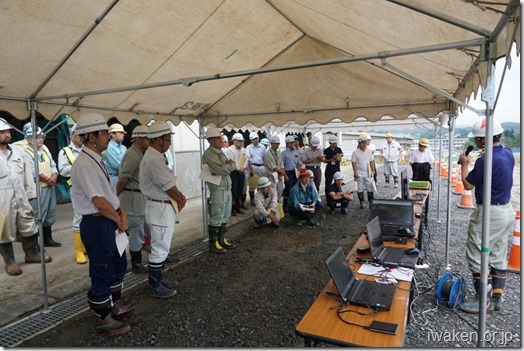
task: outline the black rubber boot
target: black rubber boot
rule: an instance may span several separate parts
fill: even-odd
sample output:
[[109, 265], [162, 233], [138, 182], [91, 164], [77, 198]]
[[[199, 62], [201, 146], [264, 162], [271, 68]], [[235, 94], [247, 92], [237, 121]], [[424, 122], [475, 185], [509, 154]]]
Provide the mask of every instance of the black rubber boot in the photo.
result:
[[374, 193], [372, 192], [367, 192], [368, 199], [369, 203], [369, 208], [371, 208], [374, 197]]
[[254, 206], [255, 205], [254, 201], [254, 197], [255, 195], [254, 191], [249, 191], [250, 201], [251, 206]]
[[98, 333], [110, 336], [115, 336], [122, 335], [128, 333], [131, 329], [129, 325], [120, 321], [116, 320], [112, 317], [112, 308], [110, 300], [104, 306], [89, 303], [91, 310], [92, 314], [96, 320], [95, 331]]
[[45, 226], [44, 228], [43, 226], [44, 243], [44, 247], [61, 247], [62, 245], [63, 244], [54, 241], [52, 237], [52, 230], [51, 226]]
[[360, 209], [363, 209], [364, 207], [364, 193], [362, 192], [357, 192], [360, 203]]
[[394, 177], [394, 188], [398, 188], [399, 186], [398, 181], [398, 177]]
[[390, 183], [390, 181], [389, 177], [385, 177], [385, 186], [388, 187], [389, 187]]
[[16, 262], [13, 248], [12, 243], [2, 243], [4, 244], [0, 244], [0, 253], [2, 256], [4, 260], [5, 265], [5, 269], [8, 274], [12, 276], [14, 276], [22, 274], [22, 270], [18, 265]]
[[[458, 307], [460, 310], [467, 313], [478, 314], [480, 310], [480, 274], [474, 273], [473, 276], [473, 280], [475, 291], [476, 292], [474, 298], [470, 301], [461, 303]], [[492, 295], [491, 276], [488, 279], [486, 306], [486, 308], [489, 308], [491, 300]]]
[[163, 276], [163, 269], [164, 263], [155, 263], [149, 262], [149, 271], [148, 275], [149, 287], [151, 292], [151, 296], [158, 298], [164, 299], [169, 298], [177, 294], [176, 290], [167, 288], [162, 284]]
[[502, 306], [502, 302], [501, 300], [505, 285], [507, 272], [506, 270], [500, 270], [492, 268], [491, 267], [492, 285], [493, 289], [492, 294], [492, 301], [493, 307], [495, 311], [500, 311]]
[[136, 274], [144, 274], [148, 272], [148, 271], [142, 264], [142, 255], [141, 251], [130, 251], [131, 261], [131, 271]]
[[219, 243], [224, 249], [229, 250], [237, 249], [237, 247], [233, 242], [229, 240], [225, 237], [226, 229], [226, 224], [222, 224], [220, 227], [219, 232]]
[[[38, 239], [38, 234], [35, 234], [29, 237], [22, 237], [22, 242], [21, 240], [23, 250], [25, 254], [25, 263], [41, 263], [41, 258], [39, 250]], [[45, 262], [48, 263], [52, 261], [52, 258], [49, 256], [45, 256]]]
[[220, 231], [220, 227], [214, 226], [209, 226], [209, 252], [212, 253], [221, 254], [225, 254], [227, 250], [221, 246], [218, 240]]

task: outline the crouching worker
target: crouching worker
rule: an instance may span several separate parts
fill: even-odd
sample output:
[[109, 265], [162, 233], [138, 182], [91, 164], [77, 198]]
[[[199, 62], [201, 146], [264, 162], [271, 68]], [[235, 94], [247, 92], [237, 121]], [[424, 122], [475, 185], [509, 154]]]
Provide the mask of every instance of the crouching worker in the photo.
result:
[[253, 216], [255, 223], [254, 228], [260, 228], [264, 222], [268, 223], [272, 226], [278, 228], [280, 220], [280, 214], [278, 210], [278, 198], [277, 191], [271, 187], [271, 183], [267, 177], [260, 177], [258, 181], [258, 191], [254, 197], [255, 209]]
[[[318, 193], [312, 181], [314, 178], [313, 171], [305, 169], [301, 171], [298, 183], [294, 185], [290, 192], [288, 209], [290, 214], [300, 220], [305, 220], [307, 225], [312, 226], [316, 226], [320, 224], [312, 220], [316, 211], [320, 210], [320, 203]], [[301, 222], [296, 223], [301, 225]]]
[[351, 191], [343, 191], [342, 187], [344, 183], [344, 178], [341, 172], [336, 172], [333, 177], [333, 182], [330, 186], [327, 192], [327, 204], [330, 210], [329, 214], [333, 214], [335, 210], [338, 203], [340, 203], [341, 210], [341, 214], [347, 214], [347, 208], [350, 202], [353, 198]]

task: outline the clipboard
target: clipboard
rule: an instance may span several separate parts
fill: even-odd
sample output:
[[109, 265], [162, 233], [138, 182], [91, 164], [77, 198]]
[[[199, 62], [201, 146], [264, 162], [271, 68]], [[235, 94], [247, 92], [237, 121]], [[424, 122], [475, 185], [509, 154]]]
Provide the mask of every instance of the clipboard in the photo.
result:
[[0, 237], [2, 237], [4, 225], [5, 223], [5, 214], [4, 214], [0, 212]]
[[219, 185], [222, 179], [222, 175], [212, 175], [211, 171], [208, 165], [203, 163], [201, 171], [199, 175], [199, 179], [201, 179], [205, 181], [216, 185]]
[[243, 169], [245, 168], [245, 153], [242, 153], [239, 158], [237, 162], [237, 168], [242, 170]]
[[[176, 201], [170, 197], [170, 200], [172, 205], [174, 209], [176, 214], [180, 213], [179, 208], [177, 201]], [[175, 184], [176, 185], [177, 180], [177, 176], [173, 176], [173, 181]]]

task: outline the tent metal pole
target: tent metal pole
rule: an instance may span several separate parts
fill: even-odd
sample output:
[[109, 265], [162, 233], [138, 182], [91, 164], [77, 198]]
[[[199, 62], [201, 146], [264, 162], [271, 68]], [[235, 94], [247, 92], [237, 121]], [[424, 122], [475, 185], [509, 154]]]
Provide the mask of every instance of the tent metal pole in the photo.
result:
[[[492, 175], [493, 143], [493, 109], [495, 101], [495, 65], [491, 56], [488, 60], [488, 72], [486, 88], [482, 93], [481, 98], [486, 104], [486, 124], [485, 145], [484, 149], [485, 153], [484, 161], [483, 188], [482, 222], [481, 259], [480, 282], [480, 306], [486, 306], [487, 302], [487, 283], [489, 271], [489, 255], [490, 251], [489, 242], [490, 238], [491, 204]], [[487, 312], [485, 308], [479, 308], [478, 336], [478, 347], [485, 347], [485, 342], [486, 314]]]
[[[437, 184], [437, 223], [441, 223], [440, 218], [440, 205], [441, 185], [442, 179], [440, 174], [440, 170], [439, 169], [438, 178], [439, 180]], [[439, 164], [442, 165], [442, 132], [443, 134], [442, 125], [442, 116], [441, 119], [441, 125], [439, 129], [439, 134], [438, 138], [439, 146], [439, 154], [438, 159], [439, 157]]]
[[450, 115], [448, 122], [449, 124], [449, 134], [448, 157], [448, 176], [447, 199], [447, 203], [446, 226], [446, 235], [445, 258], [445, 269], [449, 270], [451, 268], [449, 262], [449, 251], [450, 229], [451, 225], [450, 221], [451, 215], [451, 192], [453, 161], [453, 152], [454, 128], [456, 116]]
[[[209, 241], [208, 234], [208, 210], [207, 191], [207, 187], [204, 181], [201, 178], [200, 183], [201, 181], [202, 205], [203, 229], [203, 241]], [[199, 142], [200, 154], [199, 152], [200, 165], [202, 165], [202, 159], [204, 148], [204, 130], [202, 124], [202, 117], [198, 117], [199, 131]]]
[[41, 213], [42, 215], [41, 202], [41, 187], [39, 177], [39, 163], [37, 143], [37, 133], [38, 127], [36, 121], [36, 103], [29, 99], [28, 105], [31, 115], [32, 140], [33, 144], [33, 154], [35, 171], [34, 174], [36, 190], [36, 201], [38, 213], [35, 213], [35, 222], [39, 235], [38, 241], [40, 246], [41, 267], [43, 294], [43, 304], [44, 312], [48, 311], [48, 296], [46, 274], [45, 258], [44, 243]]
[[354, 62], [377, 59], [382, 59], [417, 54], [479, 46], [483, 45], [487, 41], [484, 39], [473, 39], [470, 40], [419, 47], [386, 51], [340, 58], [320, 60], [274, 67], [267, 67], [221, 74], [217, 74], [195, 77], [190, 77], [161, 82], [122, 87], [115, 88], [81, 92], [36, 98], [37, 101], [63, 99], [74, 97], [82, 97], [147, 89], [169, 86], [180, 85], [190, 86], [195, 83], [220, 79], [231, 78], [299, 69], [337, 64]]
[[[435, 184], [435, 177], [438, 171], [434, 166], [434, 168], [432, 176], [432, 184], [434, 184]], [[438, 144], [434, 143], [434, 147], [433, 154], [434, 155], [436, 156], [437, 152], [437, 145]], [[434, 130], [435, 139], [436, 139], [438, 127], [439, 126], [435, 125]], [[439, 169], [440, 167], [440, 158], [439, 160]], [[430, 190], [433, 190], [433, 185], [432, 185], [432, 189]]]

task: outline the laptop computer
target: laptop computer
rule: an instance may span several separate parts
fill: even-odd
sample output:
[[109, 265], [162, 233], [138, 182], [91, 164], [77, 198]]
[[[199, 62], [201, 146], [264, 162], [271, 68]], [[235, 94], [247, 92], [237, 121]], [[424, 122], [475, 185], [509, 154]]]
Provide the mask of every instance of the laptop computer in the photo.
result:
[[369, 221], [378, 216], [380, 219], [381, 232], [383, 236], [414, 237], [415, 233], [413, 229], [414, 223], [414, 207], [412, 202], [408, 200], [378, 199], [374, 199], [370, 207], [370, 214]]
[[381, 311], [390, 309], [396, 289], [396, 285], [390, 284], [383, 284], [370, 281], [356, 279], [350, 267], [346, 256], [341, 247], [338, 247], [330, 256], [326, 261], [326, 265], [336, 288], [344, 304], [350, 304], [367, 307], [374, 310]]
[[372, 257], [379, 262], [385, 267], [405, 267], [414, 269], [418, 260], [419, 254], [406, 254], [406, 249], [389, 247], [385, 247], [383, 242], [379, 220], [379, 217], [374, 217], [366, 226], [368, 239]]

